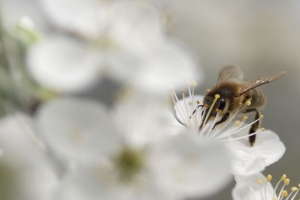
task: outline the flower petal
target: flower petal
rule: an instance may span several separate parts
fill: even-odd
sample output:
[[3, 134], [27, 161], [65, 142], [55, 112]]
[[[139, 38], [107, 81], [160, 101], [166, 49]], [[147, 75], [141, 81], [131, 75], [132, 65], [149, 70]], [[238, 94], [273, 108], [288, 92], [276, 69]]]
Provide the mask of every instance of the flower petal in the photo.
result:
[[[260, 200], [273, 199], [274, 188], [273, 187], [270, 183], [266, 181], [266, 177], [263, 174], [259, 173], [248, 177], [239, 177], [236, 185], [232, 192], [233, 200]], [[259, 184], [257, 180], [263, 180], [263, 185]], [[267, 184], [266, 187], [264, 184]]]
[[220, 144], [213, 141], [203, 140], [199, 140], [199, 138], [190, 132], [185, 132], [175, 136], [169, 140], [163, 141], [158, 145], [152, 148], [154, 152], [150, 164], [152, 164], [152, 168], [158, 175], [161, 179], [161, 182], [169, 186], [169, 190], [177, 193], [183, 197], [204, 197], [215, 193], [223, 188], [230, 179], [231, 176], [229, 172], [230, 167], [229, 158], [226, 149]]
[[36, 120], [38, 130], [48, 146], [61, 158], [67, 161], [94, 161], [99, 160], [108, 154], [110, 154], [115, 151], [118, 147], [120, 137], [108, 120], [106, 108], [99, 103], [88, 100], [66, 98], [62, 98], [48, 103], [41, 108], [38, 112]]
[[28, 68], [33, 77], [41, 84], [44, 86], [57, 91], [71, 92], [81, 90], [90, 86], [100, 79], [101, 65], [101, 58], [94, 52], [88, 49], [86, 45], [68, 37], [58, 36], [53, 36], [31, 48], [27, 58]]

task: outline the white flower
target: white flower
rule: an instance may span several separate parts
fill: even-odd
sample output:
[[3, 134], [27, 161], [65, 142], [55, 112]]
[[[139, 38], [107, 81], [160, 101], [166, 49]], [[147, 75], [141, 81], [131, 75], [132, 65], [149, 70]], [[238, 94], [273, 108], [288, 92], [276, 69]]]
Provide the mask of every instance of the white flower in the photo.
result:
[[293, 200], [296, 198], [299, 191], [300, 184], [296, 187], [291, 187], [289, 192], [286, 188], [290, 184], [290, 180], [284, 173], [283, 175], [274, 188], [271, 183], [272, 177], [270, 174], [266, 178], [263, 174], [259, 173], [252, 176], [246, 177], [237, 177], [237, 183], [235, 187], [232, 192], [233, 200], [284, 200]]
[[[258, 130], [252, 134], [256, 134], [256, 143], [251, 147], [248, 141], [250, 127], [255, 121], [249, 124], [245, 123], [247, 116], [244, 116], [242, 120], [233, 122], [239, 110], [231, 114], [227, 121], [222, 124], [217, 126], [214, 128], [215, 123], [219, 121], [221, 118], [218, 113], [214, 119], [203, 119], [205, 107], [200, 105], [203, 103], [203, 96], [198, 95], [194, 95], [194, 90], [197, 82], [189, 82], [189, 97], [186, 97], [184, 91], [182, 93], [184, 99], [179, 100], [174, 91], [172, 95], [175, 106], [176, 116], [179, 122], [197, 135], [202, 139], [204, 138], [215, 139], [224, 142], [224, 143], [231, 153], [232, 165], [232, 173], [235, 175], [243, 175], [245, 176], [255, 174], [265, 169], [265, 167], [270, 165], [279, 160], [285, 152], [285, 147], [276, 134], [270, 130]], [[198, 129], [201, 126], [202, 120], [205, 124], [201, 130]], [[261, 120], [261, 118], [257, 120]]]
[[100, 80], [100, 75], [103, 70], [102, 60], [98, 53], [91, 49], [84, 43], [69, 37], [59, 36], [52, 36], [33, 46], [28, 53], [27, 58], [27, 66], [29, 71], [35, 80], [45, 87], [52, 89], [59, 92], [72, 92], [81, 90], [91, 86], [96, 82]]
[[177, 199], [186, 196], [204, 196], [216, 192], [216, 188], [220, 189], [228, 180], [229, 162], [223, 148], [211, 141], [200, 141], [190, 134], [173, 134], [173, 128], [169, 125], [174, 120], [165, 108], [156, 104], [153, 99], [145, 96], [132, 99], [128, 98], [122, 105], [114, 107], [114, 112], [110, 115], [102, 105], [93, 101], [73, 99], [58, 99], [41, 108], [37, 117], [37, 123], [39, 131], [50, 148], [70, 166], [74, 166], [66, 175], [57, 198], [66, 200], [93, 199]]
[[[167, 37], [161, 19], [160, 11], [153, 4], [137, 1], [124, 1], [104, 2], [96, 0], [89, 0], [85, 1], [79, 0], [75, 1], [67, 0], [60, 1], [54, 0], [43, 0], [43, 5], [50, 19], [59, 27], [66, 30], [81, 36], [82, 40], [94, 47], [102, 61], [99, 65], [107, 67], [106, 75], [113, 79], [119, 83], [125, 83], [131, 87], [154, 94], [165, 95], [170, 83], [181, 85], [186, 79], [195, 79], [200, 81], [203, 77], [198, 61], [192, 51], [175, 39]], [[44, 78], [39, 72], [35, 73], [36, 67], [31, 71], [39, 77], [38, 80], [44, 80]], [[51, 66], [52, 62], [47, 60], [47, 67]], [[62, 73], [54, 67], [52, 71], [57, 70], [57, 74]], [[76, 58], [74, 62], [78, 62]]]
[[27, 131], [33, 129], [33, 123], [32, 118], [20, 113], [16, 113], [5, 117], [0, 120], [0, 145], [3, 152], [0, 161], [0, 182], [1, 188], [0, 199], [6, 199], [17, 200], [21, 199], [42, 200], [51, 200], [59, 182], [55, 172], [45, 156], [45, 155], [28, 136]]

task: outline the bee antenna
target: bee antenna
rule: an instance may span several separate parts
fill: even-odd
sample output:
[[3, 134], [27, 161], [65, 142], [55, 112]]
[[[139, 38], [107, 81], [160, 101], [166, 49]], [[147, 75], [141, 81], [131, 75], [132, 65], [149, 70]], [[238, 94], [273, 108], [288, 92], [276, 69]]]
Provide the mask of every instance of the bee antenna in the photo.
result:
[[203, 107], [205, 105], [198, 105], [197, 107], [193, 112], [189, 118], [191, 118], [196, 112], [199, 107]]

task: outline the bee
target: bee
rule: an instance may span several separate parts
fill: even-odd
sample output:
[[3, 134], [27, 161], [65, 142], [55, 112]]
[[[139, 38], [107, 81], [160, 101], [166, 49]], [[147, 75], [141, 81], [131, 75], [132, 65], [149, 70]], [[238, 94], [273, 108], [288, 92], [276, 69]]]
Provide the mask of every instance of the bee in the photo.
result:
[[[256, 122], [252, 125], [249, 131], [249, 134], [253, 133], [259, 128], [261, 124], [261, 120], [257, 120], [261, 117], [259, 110], [266, 104], [266, 97], [262, 90], [257, 87], [274, 81], [280, 78], [286, 74], [284, 71], [272, 73], [260, 76], [248, 82], [243, 81], [244, 74], [239, 67], [232, 65], [227, 66], [223, 67], [219, 73], [217, 84], [211, 89], [213, 90], [208, 91], [204, 98], [204, 102], [203, 106], [208, 108], [204, 110], [204, 115], [200, 128], [199, 126], [200, 131], [205, 124], [207, 120], [216, 117], [218, 112], [221, 119], [215, 123], [214, 128], [220, 124], [224, 123], [233, 113], [238, 112], [238, 114], [255, 113], [255, 118]], [[255, 144], [256, 134], [249, 136], [249, 142], [252, 147]]]

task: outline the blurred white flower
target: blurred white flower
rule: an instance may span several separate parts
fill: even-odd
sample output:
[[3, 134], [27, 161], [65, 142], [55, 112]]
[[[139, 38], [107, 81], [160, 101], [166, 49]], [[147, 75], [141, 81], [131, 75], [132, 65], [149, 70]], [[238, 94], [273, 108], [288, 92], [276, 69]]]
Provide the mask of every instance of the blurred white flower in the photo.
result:
[[223, 147], [211, 141], [202, 141], [196, 140], [194, 135], [178, 133], [174, 135], [174, 127], [171, 126], [174, 120], [167, 109], [145, 95], [122, 100], [122, 104], [114, 106], [114, 112], [110, 115], [102, 105], [93, 101], [73, 99], [60, 99], [53, 101], [42, 107], [37, 116], [38, 129], [48, 146], [72, 168], [65, 177], [57, 198], [66, 200], [93, 199], [181, 199], [186, 196], [204, 196], [214, 193], [227, 183], [229, 177], [229, 161]]
[[59, 183], [53, 168], [49, 164], [45, 155], [34, 143], [26, 133], [27, 129], [33, 129], [33, 123], [32, 118], [23, 114], [19, 113], [17, 114], [13, 114], [5, 117], [0, 120], [0, 144], [3, 154], [0, 160], [0, 184], [1, 186], [0, 199], [4, 199], [17, 200], [21, 199], [26, 200], [48, 200], [52, 199], [54, 193]]
[[[53, 46], [52, 41], [41, 44], [32, 51], [38, 53], [30, 53], [28, 63], [30, 71], [35, 79], [42, 84], [59, 91], [65, 91], [74, 90], [81, 86], [81, 78], [73, 87], [75, 79], [69, 82], [69, 78], [66, 78], [61, 81], [61, 77], [72, 77], [72, 73], [83, 72], [82, 70], [73, 72], [69, 70], [80, 65], [86, 64], [86, 72], [80, 78], [85, 77], [81, 89], [88, 85], [88, 79], [90, 74], [96, 75], [94, 68], [89, 66], [97, 64], [100, 72], [105, 68], [105, 74], [119, 83], [125, 83], [131, 87], [154, 94], [165, 95], [169, 84], [182, 85], [186, 79], [195, 79], [199, 81], [203, 78], [203, 73], [200, 68], [195, 55], [186, 47], [174, 38], [170, 38], [166, 36], [159, 10], [148, 2], [132, 1], [116, 1], [112, 2], [93, 0], [84, 1], [80, 0], [75, 1], [65, 0], [61, 1], [43, 0], [42, 4], [51, 21], [60, 28], [68, 31], [87, 44], [95, 51], [92, 57], [97, 54], [98, 62], [93, 62], [97, 59], [93, 59], [88, 63], [80, 62], [81, 59], [89, 58], [85, 55], [90, 55], [89, 49], [82, 47], [79, 51], [79, 45], [75, 50], [75, 44], [71, 44], [69, 39], [65, 38], [66, 42], [60, 41], [61, 46], [53, 48], [54, 50], [50, 52], [46, 49], [41, 47]], [[60, 69], [64, 70], [67, 69], [71, 72], [69, 76], [65, 76], [66, 71], [62, 72]], [[69, 48], [59, 49], [67, 45], [71, 46]], [[48, 55], [45, 60], [41, 55]], [[69, 58], [68, 63], [63, 57]], [[52, 74], [58, 74], [61, 76], [52, 76]], [[73, 55], [72, 59], [68, 54]], [[52, 72], [49, 76], [48, 71]], [[74, 51], [78, 52], [74, 55]], [[91, 79], [91, 83], [95, 79]]]
[[271, 183], [272, 177], [270, 174], [266, 178], [263, 174], [259, 173], [252, 176], [246, 177], [237, 177], [237, 182], [235, 187], [232, 192], [233, 200], [279, 200], [283, 199], [288, 200], [294, 200], [299, 192], [300, 184], [295, 187], [291, 187], [289, 191], [284, 188], [290, 184], [290, 180], [284, 173], [283, 175], [274, 188]]
[[285, 147], [276, 134], [270, 130], [258, 130], [252, 134], [256, 134], [256, 141], [252, 148], [248, 141], [250, 127], [255, 121], [249, 124], [245, 123], [247, 116], [244, 116], [241, 121], [238, 120], [233, 123], [232, 121], [235, 119], [238, 112], [232, 113], [226, 122], [214, 128], [215, 123], [221, 120], [222, 117], [218, 115], [212, 120], [208, 119], [204, 127], [200, 131], [199, 128], [203, 120], [205, 107], [200, 105], [203, 101], [204, 97], [200, 95], [194, 95], [194, 91], [196, 84], [195, 82], [189, 83], [189, 97], [186, 97], [184, 91], [182, 91], [183, 98], [180, 101], [173, 90], [172, 97], [175, 105], [176, 117], [178, 121], [201, 139], [208, 139], [206, 138], [222, 141], [231, 153], [232, 167], [232, 173], [235, 175], [242, 175], [246, 176], [258, 173], [265, 169], [265, 167], [270, 165], [279, 160], [283, 155], [285, 151]]
[[57, 36], [48, 37], [48, 38], [34, 45], [27, 54], [27, 66], [29, 71], [36, 80], [45, 87], [52, 89], [59, 92], [69, 92], [81, 90], [90, 86], [100, 80], [100, 75], [104, 68], [101, 64], [101, 56], [97, 52], [90, 48], [84, 43], [69, 37]]

